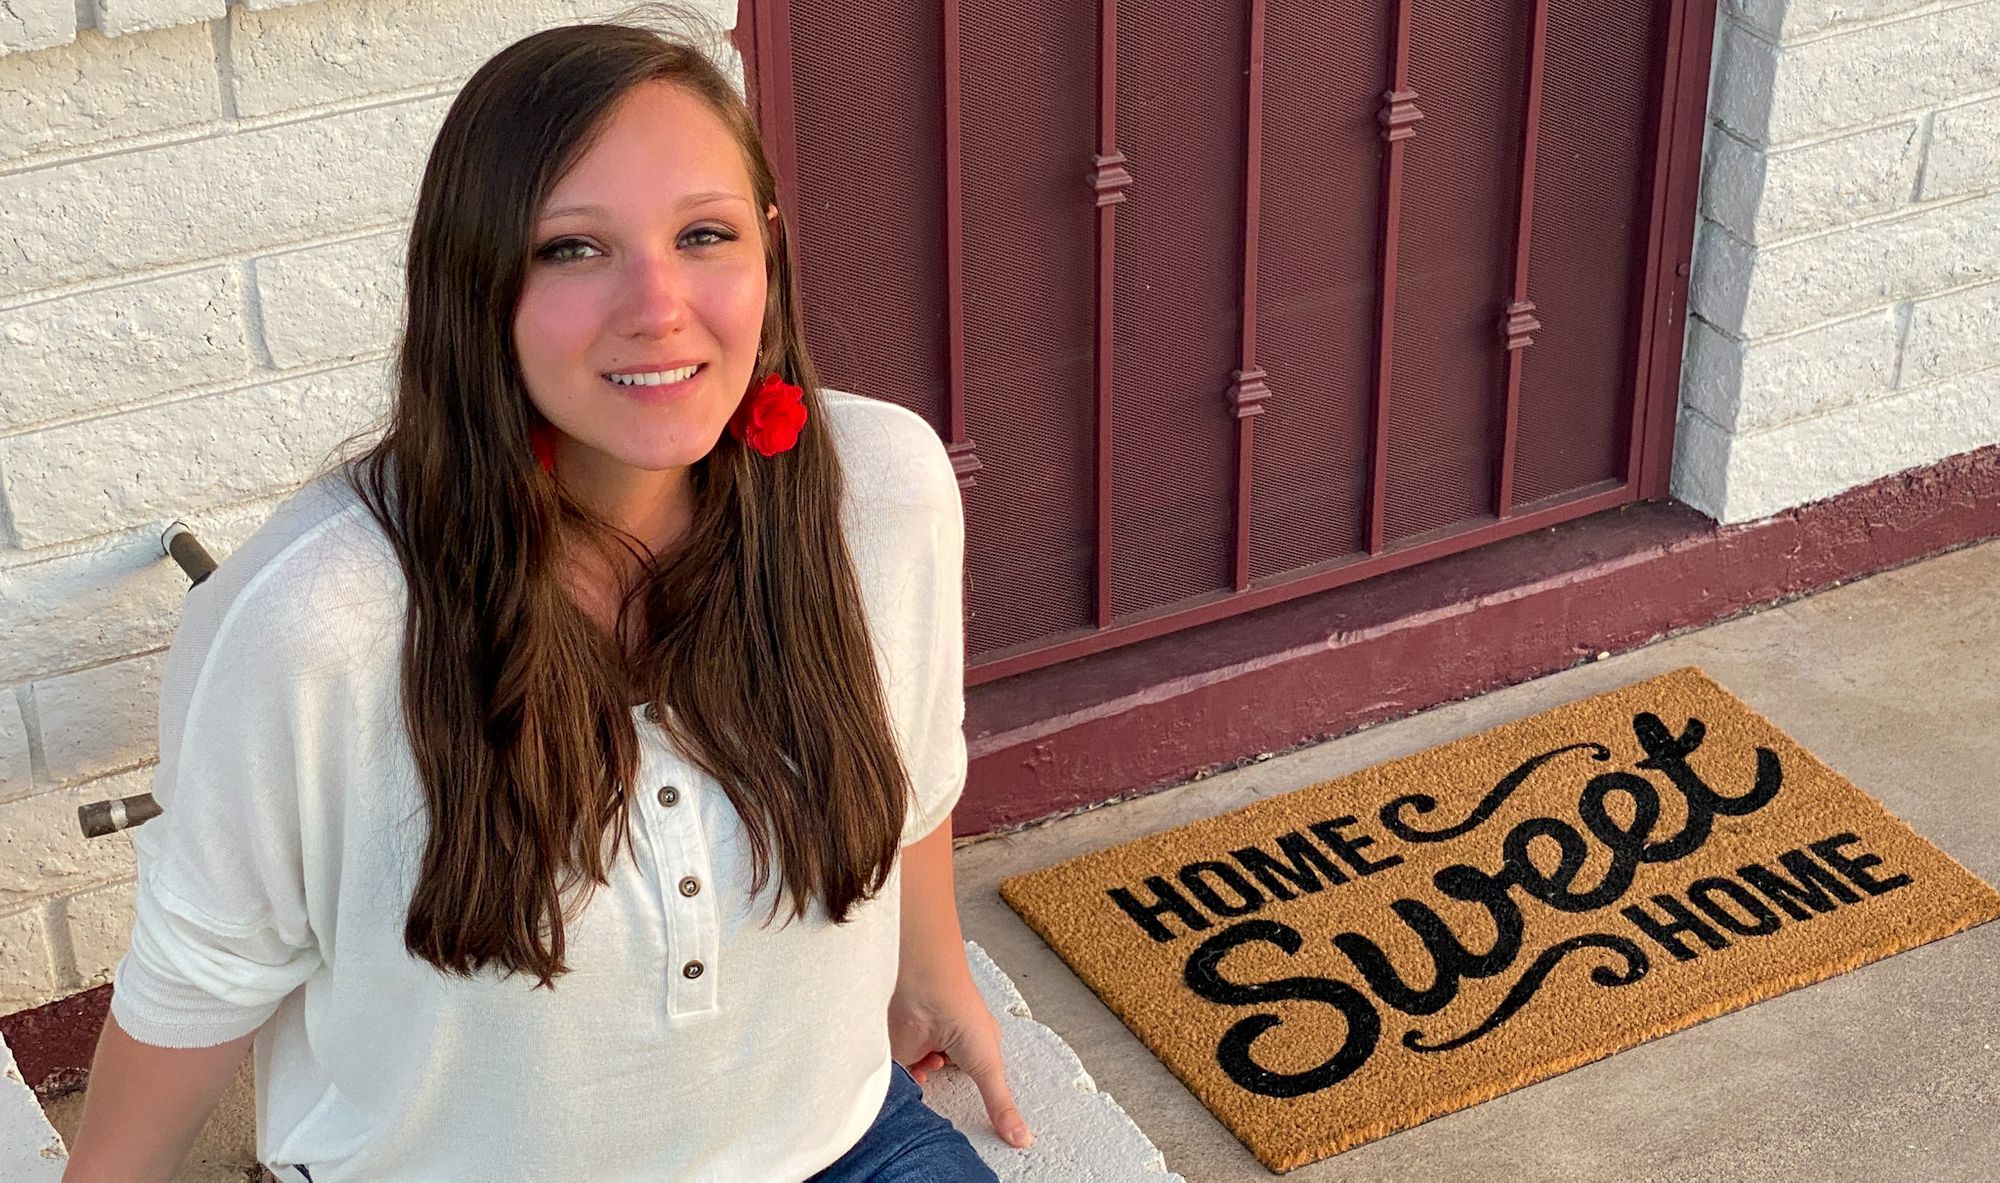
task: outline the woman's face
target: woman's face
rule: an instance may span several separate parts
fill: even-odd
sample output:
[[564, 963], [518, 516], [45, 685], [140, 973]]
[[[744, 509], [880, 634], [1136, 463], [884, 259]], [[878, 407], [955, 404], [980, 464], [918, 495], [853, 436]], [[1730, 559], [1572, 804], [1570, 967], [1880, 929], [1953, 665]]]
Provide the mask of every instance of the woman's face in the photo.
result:
[[637, 85], [612, 108], [599, 138], [557, 184], [537, 216], [526, 277], [512, 324], [528, 397], [557, 431], [557, 461], [563, 472], [608, 490], [649, 472], [681, 471], [710, 452], [750, 385], [758, 351], [767, 295], [766, 263], [751, 183], [740, 149], [723, 124], [699, 99], [671, 84], [653, 82]]

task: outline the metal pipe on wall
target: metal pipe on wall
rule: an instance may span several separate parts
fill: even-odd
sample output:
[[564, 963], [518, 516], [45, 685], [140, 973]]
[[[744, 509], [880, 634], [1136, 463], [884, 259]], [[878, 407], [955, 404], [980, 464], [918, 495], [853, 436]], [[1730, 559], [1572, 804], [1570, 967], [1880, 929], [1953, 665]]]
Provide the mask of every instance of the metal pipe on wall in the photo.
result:
[[[144, 793], [122, 798], [84, 804], [78, 808], [79, 825], [86, 838], [94, 838], [137, 826], [159, 815], [162, 811], [151, 793]], [[170, 524], [162, 536], [162, 553], [173, 559], [190, 578], [190, 588], [201, 584], [218, 565], [184, 522], [177, 520]]]

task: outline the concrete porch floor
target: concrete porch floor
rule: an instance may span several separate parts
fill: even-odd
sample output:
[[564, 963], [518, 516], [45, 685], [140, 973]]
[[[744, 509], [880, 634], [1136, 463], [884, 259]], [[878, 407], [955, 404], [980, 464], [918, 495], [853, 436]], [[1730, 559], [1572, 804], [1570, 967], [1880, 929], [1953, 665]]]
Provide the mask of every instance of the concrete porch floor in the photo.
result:
[[[1246, 765], [1148, 796], [961, 847], [955, 865], [964, 930], [1005, 972], [1037, 1018], [1067, 1041], [1090, 1075], [1164, 1154], [1166, 1168], [1199, 1183], [1273, 1178], [998, 897], [1000, 879], [1393, 759], [1688, 664], [1697, 665], [1985, 881], [2000, 884], [2000, 541], [1989, 541], [1569, 670]], [[1288, 1173], [1303, 1183], [1336, 1180], [1757, 1180], [1996, 1179], [2000, 1170], [2000, 923], [1988, 924], [1736, 1011]]]

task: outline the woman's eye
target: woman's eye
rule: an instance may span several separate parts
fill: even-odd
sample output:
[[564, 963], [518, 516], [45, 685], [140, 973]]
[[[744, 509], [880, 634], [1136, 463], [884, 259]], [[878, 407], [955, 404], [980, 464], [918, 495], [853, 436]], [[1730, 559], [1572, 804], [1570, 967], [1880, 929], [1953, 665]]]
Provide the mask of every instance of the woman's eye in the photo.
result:
[[[538, 259], [559, 262], [578, 260], [599, 255], [604, 253], [594, 245], [577, 238], [564, 238], [550, 242], [538, 250], [534, 256]], [[698, 246], [711, 246], [735, 240], [736, 236], [725, 230], [714, 228], [699, 228], [683, 236], [683, 241]]]
[[554, 241], [541, 248], [536, 254], [537, 258], [560, 262], [587, 257], [583, 252], [597, 253], [597, 248], [579, 239], [567, 238]]

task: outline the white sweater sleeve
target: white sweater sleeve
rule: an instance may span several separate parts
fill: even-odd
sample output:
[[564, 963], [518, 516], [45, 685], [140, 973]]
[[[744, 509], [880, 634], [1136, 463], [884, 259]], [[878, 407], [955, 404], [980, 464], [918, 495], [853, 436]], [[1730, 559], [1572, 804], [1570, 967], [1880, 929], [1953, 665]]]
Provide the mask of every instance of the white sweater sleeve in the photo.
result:
[[203, 597], [208, 588], [195, 588], [168, 656], [161, 692], [159, 765], [152, 790], [163, 812], [130, 832], [138, 863], [137, 907], [128, 948], [115, 970], [112, 1012], [123, 1030], [141, 1042], [166, 1047], [209, 1047], [257, 1030], [321, 963], [321, 952], [308, 913], [301, 802], [315, 799], [341, 774], [343, 681], [330, 647], [296, 604], [285, 604], [290, 581], [258, 578], [225, 605]]
[[948, 817], [961, 796], [967, 776], [968, 753], [965, 735], [964, 661], [966, 638], [964, 623], [965, 528], [960, 487], [943, 444], [927, 425], [920, 425], [928, 444], [912, 449], [922, 457], [921, 478], [933, 509], [925, 516], [929, 529], [918, 531], [918, 553], [912, 555], [907, 598], [905, 672], [895, 693], [907, 730], [903, 738], [913, 793], [900, 841], [906, 845], [928, 835]]

